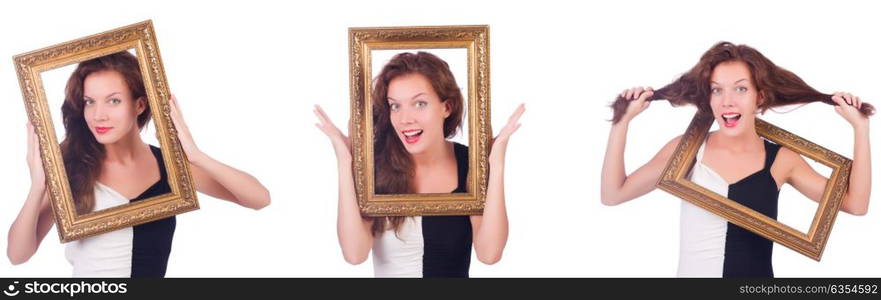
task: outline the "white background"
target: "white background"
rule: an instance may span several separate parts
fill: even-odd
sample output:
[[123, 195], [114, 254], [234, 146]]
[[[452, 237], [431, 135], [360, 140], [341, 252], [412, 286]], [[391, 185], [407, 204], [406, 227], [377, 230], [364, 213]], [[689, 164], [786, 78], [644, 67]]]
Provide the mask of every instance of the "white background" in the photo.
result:
[[[861, 2], [755, 1], [631, 2], [578, 4], [553, 1], [518, 3], [479, 1], [443, 1], [443, 5], [400, 1], [311, 2], [304, 4], [251, 1], [226, 4], [198, 4], [182, 2], [60, 2], [52, 4], [15, 1], [0, 7], [1, 56], [10, 59], [5, 67], [0, 64], [0, 137], [2, 141], [0, 227], [10, 226], [26, 197], [29, 184], [25, 159], [25, 112], [11, 57], [16, 54], [153, 18], [171, 89], [176, 94], [199, 147], [217, 159], [255, 175], [271, 190], [273, 205], [256, 212], [200, 194], [201, 210], [180, 215], [167, 276], [287, 276], [301, 277], [372, 276], [371, 261], [355, 267], [343, 261], [335, 233], [337, 192], [335, 156], [325, 136], [314, 127], [313, 104], [321, 104], [339, 126], [347, 121], [349, 109], [347, 27], [490, 24], [493, 126], [498, 131], [519, 102], [527, 105], [522, 127], [510, 141], [507, 157], [506, 191], [511, 233], [503, 261], [488, 267], [473, 259], [471, 276], [563, 276], [596, 277], [670, 276], [676, 275], [680, 200], [660, 190], [618, 207], [603, 207], [599, 200], [599, 178], [611, 114], [606, 105], [624, 88], [640, 85], [662, 86], [692, 66], [706, 49], [722, 39], [752, 45], [823, 92], [850, 91], [875, 104], [881, 104], [877, 71], [881, 69], [878, 6]], [[881, 269], [878, 206], [861, 218], [840, 213], [820, 263], [780, 246], [775, 247], [774, 265], [777, 276], [879, 276]], [[668, 140], [684, 132], [694, 108], [673, 108], [661, 101], [632, 122], [625, 162], [630, 171], [646, 161]], [[853, 129], [828, 106], [816, 103], [782, 115], [769, 114], [765, 119], [852, 158]], [[71, 272], [54, 229], [31, 260], [17, 267], [0, 261], [0, 276], [69, 276]]]

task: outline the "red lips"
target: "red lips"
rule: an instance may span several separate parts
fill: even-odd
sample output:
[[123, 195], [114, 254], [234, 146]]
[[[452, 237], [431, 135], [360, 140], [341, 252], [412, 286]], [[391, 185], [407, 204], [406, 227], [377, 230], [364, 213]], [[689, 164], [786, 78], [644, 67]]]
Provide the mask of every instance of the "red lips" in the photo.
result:
[[111, 130], [114, 127], [95, 127], [95, 130], [97, 134], [104, 134]]
[[418, 142], [423, 132], [423, 130], [419, 129], [409, 129], [401, 132], [404, 137], [404, 139], [405, 143], [410, 144], [414, 144]]
[[727, 128], [732, 128], [736, 127], [741, 116], [739, 113], [726, 113], [721, 115], [721, 116], [723, 120], [723, 125]]

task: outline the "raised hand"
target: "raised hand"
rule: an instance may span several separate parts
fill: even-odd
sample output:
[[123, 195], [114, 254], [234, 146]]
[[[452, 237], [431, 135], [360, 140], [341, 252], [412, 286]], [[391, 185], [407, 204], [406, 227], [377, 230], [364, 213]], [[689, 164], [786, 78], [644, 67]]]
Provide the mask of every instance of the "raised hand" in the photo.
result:
[[499, 162], [503, 161], [509, 139], [520, 127], [519, 119], [525, 111], [525, 105], [521, 103], [509, 118], [507, 123], [493, 140], [489, 159], [491, 163], [494, 161]]
[[169, 100], [170, 114], [173, 123], [177, 131], [177, 136], [184, 151], [187, 156], [188, 160], [192, 163], [198, 159], [203, 154], [196, 145], [179, 108], [176, 97], [172, 94]]
[[318, 118], [319, 122], [315, 124], [321, 131], [327, 135], [331, 142], [337, 155], [347, 155], [351, 158], [351, 143], [349, 138], [337, 128], [319, 105], [316, 105], [313, 111]]
[[838, 104], [835, 108], [836, 112], [852, 125], [853, 127], [867, 125], [869, 118], [862, 114], [859, 109], [861, 108], [862, 102], [860, 98], [849, 93], [841, 92], [835, 92], [831, 99]]
[[651, 101], [647, 101], [648, 98], [652, 96], [654, 92], [651, 87], [635, 87], [623, 91], [620, 96], [629, 101], [626, 111], [622, 119], [628, 121], [633, 119], [637, 115], [649, 107]]
[[35, 131], [35, 128], [29, 120], [27, 123], [27, 130], [28, 140], [26, 160], [30, 171], [30, 175], [33, 186], [45, 186], [45, 174], [41, 158], [40, 147], [38, 141], [38, 137]]

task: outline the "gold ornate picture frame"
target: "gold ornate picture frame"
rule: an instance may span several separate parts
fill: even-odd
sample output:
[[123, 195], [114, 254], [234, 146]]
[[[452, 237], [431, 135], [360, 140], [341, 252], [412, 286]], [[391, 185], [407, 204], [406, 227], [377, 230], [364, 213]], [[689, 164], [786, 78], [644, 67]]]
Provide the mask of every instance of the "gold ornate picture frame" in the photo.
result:
[[[358, 203], [363, 216], [461, 215], [482, 214], [487, 190], [489, 166], [487, 161], [491, 142], [490, 105], [489, 26], [437, 26], [426, 27], [349, 28], [351, 130], [350, 135], [353, 151], [353, 172]], [[370, 98], [373, 82], [372, 73], [383, 66], [373, 66], [371, 57], [375, 50], [415, 50], [419, 49], [464, 49], [467, 53], [467, 78], [456, 78], [457, 81], [467, 82], [465, 117], [467, 139], [469, 154], [469, 171], [466, 193], [426, 194], [376, 194], [374, 187], [374, 160], [373, 111]]]
[[[47, 191], [61, 242], [68, 242], [198, 209], [198, 203], [186, 156], [177, 138], [177, 133], [171, 120], [169, 102], [169, 90], [152, 22], [149, 20], [142, 22], [18, 55], [13, 58], [29, 120], [35, 127], [46, 178]], [[77, 213], [59, 143], [55, 128], [63, 124], [53, 124], [49, 102], [41, 74], [46, 71], [64, 67], [122, 51], [135, 52], [142, 75], [152, 117], [163, 158], [171, 193], [84, 214]]]
[[839, 209], [847, 190], [852, 160], [760, 119], [756, 118], [756, 131], [762, 137], [831, 168], [832, 172], [808, 232], [804, 233], [765, 215], [711, 191], [691, 181], [687, 177], [695, 162], [696, 155], [715, 120], [711, 114], [697, 112], [669, 161], [658, 184], [661, 189], [726, 219], [730, 222], [818, 261], [821, 257]]

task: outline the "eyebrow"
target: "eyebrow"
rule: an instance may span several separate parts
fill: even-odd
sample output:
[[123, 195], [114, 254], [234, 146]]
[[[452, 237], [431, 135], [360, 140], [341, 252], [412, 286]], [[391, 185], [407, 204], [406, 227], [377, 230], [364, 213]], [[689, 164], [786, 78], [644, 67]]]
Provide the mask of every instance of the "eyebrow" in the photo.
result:
[[[420, 92], [410, 98], [413, 99], [414, 99], [422, 95], [423, 95], [427, 94], [425, 92]], [[397, 103], [397, 100], [391, 97], [387, 97], [387, 100], [396, 101]]]
[[[104, 99], [106, 99], [112, 96], [119, 94], [121, 94], [121, 92], [114, 92], [105, 96]], [[83, 98], [86, 99], [93, 99], [87, 95], [83, 95]]]
[[[740, 79], [734, 82], [734, 84], [736, 84], [742, 81], [748, 80], [746, 79], [748, 78], [743, 78], [741, 79]], [[713, 84], [721, 85], [720, 84], [720, 83], [713, 81], [710, 82]]]

